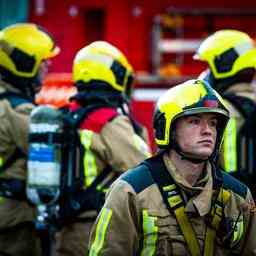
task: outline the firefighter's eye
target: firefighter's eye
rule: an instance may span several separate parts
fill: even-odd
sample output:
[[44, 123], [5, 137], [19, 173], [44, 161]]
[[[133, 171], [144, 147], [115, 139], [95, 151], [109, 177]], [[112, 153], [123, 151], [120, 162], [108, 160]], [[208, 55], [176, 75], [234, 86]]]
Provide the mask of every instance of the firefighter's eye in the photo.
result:
[[213, 118], [215, 119], [211, 119], [209, 122], [209, 126], [212, 127], [217, 127], [217, 119]]

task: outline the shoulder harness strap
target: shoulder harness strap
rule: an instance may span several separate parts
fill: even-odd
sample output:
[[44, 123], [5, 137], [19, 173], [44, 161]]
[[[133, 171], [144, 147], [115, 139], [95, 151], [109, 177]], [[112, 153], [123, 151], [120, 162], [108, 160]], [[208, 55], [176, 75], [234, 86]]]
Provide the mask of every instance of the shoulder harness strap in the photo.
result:
[[26, 156], [25, 155], [19, 148], [16, 148], [14, 152], [12, 154], [4, 163], [0, 164], [0, 170], [1, 174], [3, 172], [11, 166], [13, 162], [14, 162], [18, 159]]
[[[96, 111], [100, 111], [102, 109], [114, 109], [112, 108], [107, 107], [104, 105], [100, 104], [97, 104], [86, 107], [81, 107], [76, 110], [77, 111], [72, 111], [68, 112], [67, 117], [73, 124], [76, 128], [83, 124], [84, 123], [88, 117]], [[107, 118], [106, 122], [110, 120], [111, 120], [119, 114], [115, 111], [113, 111], [113, 114], [108, 118]]]
[[[162, 159], [163, 158], [159, 156], [157, 157], [146, 160], [146, 163], [155, 183], [157, 184], [162, 195], [164, 201], [166, 205], [170, 212], [174, 214], [181, 229], [183, 234], [189, 250], [192, 256], [197, 256], [201, 255], [199, 243], [196, 237], [195, 233], [186, 213], [185, 212], [185, 204], [180, 191], [178, 187], [175, 183], [173, 179], [167, 170]], [[205, 240], [204, 247], [204, 256], [214, 256], [214, 245], [216, 234], [216, 230], [218, 230], [221, 221], [223, 217], [223, 209], [229, 200], [230, 196], [230, 192], [227, 190], [221, 187], [218, 194], [216, 201], [212, 205], [210, 213], [211, 220], [209, 225], [207, 227]]]
[[189, 250], [192, 256], [201, 256], [199, 243], [197, 239], [193, 228], [185, 212], [185, 206], [184, 201], [179, 190], [170, 174], [168, 172], [165, 166], [161, 156], [155, 159], [149, 159], [147, 162], [150, 172], [162, 195], [164, 201], [167, 207], [171, 213], [175, 215], [177, 221], [179, 226], [180, 227]]
[[219, 190], [217, 198], [213, 205], [212, 205], [210, 213], [210, 225], [208, 225], [206, 231], [205, 235], [204, 252], [204, 256], [214, 256], [214, 247], [216, 235], [216, 231], [218, 230], [223, 217], [223, 210], [225, 206], [228, 202], [230, 198], [230, 192], [222, 187]]
[[243, 198], [246, 199], [247, 194], [248, 190], [248, 187], [237, 179], [225, 172], [220, 170], [221, 174], [223, 178], [223, 185], [224, 189], [233, 191], [234, 192]]
[[[91, 105], [87, 107], [80, 107], [74, 111], [70, 111], [64, 114], [65, 123], [67, 124], [67, 131], [68, 133], [72, 132], [72, 137], [77, 137], [73, 140], [73, 144], [74, 144], [70, 150], [74, 150], [75, 148], [79, 148], [79, 154], [84, 157], [86, 150], [82, 144], [81, 139], [77, 131], [79, 127], [81, 129], [89, 118], [95, 113], [97, 114], [100, 111], [106, 109], [105, 105], [99, 104], [94, 104], [96, 105]], [[112, 172], [109, 166], [103, 170], [99, 178], [95, 175], [94, 179], [96, 179], [94, 183], [92, 179], [86, 185], [87, 187], [91, 185], [93, 186], [97, 185], [97, 190], [104, 191], [112, 181], [116, 178], [116, 174]], [[80, 182], [83, 186], [85, 182], [84, 161], [79, 161], [79, 166], [78, 166]], [[105, 118], [107, 123], [109, 120]], [[86, 128], [90, 130], [89, 128], [88, 127]], [[97, 124], [97, 119], [96, 122]]]

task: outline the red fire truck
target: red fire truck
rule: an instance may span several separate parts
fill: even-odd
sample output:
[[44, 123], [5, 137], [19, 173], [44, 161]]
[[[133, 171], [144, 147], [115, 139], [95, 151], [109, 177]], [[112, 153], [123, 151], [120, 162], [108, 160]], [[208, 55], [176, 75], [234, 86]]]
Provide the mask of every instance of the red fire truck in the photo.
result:
[[200, 1], [193, 2], [188, 0], [170, 1], [166, 0], [150, 1], [126, 0], [122, 1], [114, 0], [69, 0], [65, 1], [35, 0], [30, 4], [29, 19], [45, 27], [53, 34], [62, 50], [61, 54], [53, 60], [50, 73], [45, 82], [42, 90], [38, 96], [37, 101], [41, 104], [52, 104], [58, 107], [65, 105], [69, 96], [76, 92], [72, 84], [71, 73], [72, 61], [77, 51], [88, 43], [97, 40], [106, 40], [117, 46], [126, 54], [136, 71], [136, 83], [133, 96], [132, 109], [134, 116], [149, 129], [152, 148], [156, 149], [153, 142], [152, 115], [155, 101], [163, 91], [181, 82], [198, 76], [205, 67], [203, 63], [195, 62], [191, 57], [202, 40], [216, 30], [226, 28], [235, 28], [246, 32], [255, 38], [256, 32], [252, 25], [255, 18], [256, 2], [252, 0], [246, 0], [242, 3], [228, 1], [223, 8], [223, 1], [218, 0], [214, 2]]

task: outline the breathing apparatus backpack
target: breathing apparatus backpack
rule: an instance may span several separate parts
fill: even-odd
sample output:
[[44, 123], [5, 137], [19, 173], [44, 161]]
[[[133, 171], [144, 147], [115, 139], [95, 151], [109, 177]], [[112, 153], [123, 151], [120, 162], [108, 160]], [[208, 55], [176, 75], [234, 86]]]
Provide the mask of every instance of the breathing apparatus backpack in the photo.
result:
[[39, 214], [38, 219], [42, 220], [41, 225], [45, 222], [55, 220], [61, 225], [68, 220], [68, 222], [75, 220], [78, 215], [83, 212], [89, 210], [99, 211], [104, 203], [105, 193], [97, 189], [99, 184], [108, 176], [111, 171], [110, 167], [99, 174], [89, 187], [84, 188], [84, 179], [83, 160], [82, 156], [84, 150], [79, 138], [79, 126], [82, 120], [93, 111], [102, 106], [97, 106], [86, 108], [82, 108], [75, 112], [63, 111], [47, 106], [38, 106], [31, 112], [29, 142], [28, 172], [27, 187], [27, 195], [31, 202], [37, 205]]
[[256, 177], [256, 157], [255, 159], [256, 148], [256, 103], [252, 100], [248, 98], [241, 96], [236, 95], [232, 93], [225, 93], [223, 96], [239, 111], [245, 120], [237, 135], [237, 156], [238, 170], [231, 174], [239, 179], [247, 185], [248, 185], [255, 197], [256, 194], [256, 190], [252, 188], [255, 186], [254, 181]]
[[[30, 201], [37, 206], [38, 214], [36, 224], [39, 229], [47, 229], [50, 221], [58, 216], [59, 205], [59, 201], [65, 186], [65, 190], [70, 184], [64, 181], [64, 180], [68, 174], [68, 166], [66, 160], [71, 157], [67, 149], [68, 145], [64, 143], [65, 134], [66, 130], [62, 113], [58, 110], [47, 106], [39, 106], [32, 111], [30, 115], [29, 145], [28, 164], [26, 190], [27, 196]], [[73, 142], [73, 136], [68, 136], [69, 140]], [[73, 183], [73, 175], [72, 178]]]

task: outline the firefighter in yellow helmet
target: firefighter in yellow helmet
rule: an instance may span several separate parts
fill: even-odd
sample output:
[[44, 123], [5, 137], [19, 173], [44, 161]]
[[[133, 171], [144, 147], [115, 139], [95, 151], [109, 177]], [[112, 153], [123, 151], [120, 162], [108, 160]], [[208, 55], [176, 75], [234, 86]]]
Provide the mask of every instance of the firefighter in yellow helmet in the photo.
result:
[[238, 255], [244, 246], [246, 254], [240, 255], [255, 255], [255, 242], [245, 246], [245, 236], [255, 226], [248, 226], [250, 219], [250, 210], [254, 205], [249, 189], [230, 175], [216, 169], [214, 162], [218, 152], [224, 130], [229, 118], [229, 113], [224, 104], [222, 99], [208, 84], [201, 80], [190, 80], [169, 90], [159, 98], [154, 116], [155, 142], [161, 150], [154, 156], [144, 161], [124, 174], [116, 181], [107, 195], [105, 203], [92, 230], [90, 240], [90, 255], [179, 255], [205, 256], [222, 255]]
[[256, 52], [255, 43], [249, 35], [243, 32], [235, 30], [221, 30], [216, 32], [203, 41], [193, 58], [207, 62], [210, 68], [201, 77], [210, 83], [212, 87], [216, 89], [223, 97], [226, 101], [231, 114], [231, 118], [226, 130], [224, 140], [220, 162], [223, 169], [230, 172], [238, 178], [245, 182], [250, 188], [255, 198], [256, 192], [254, 184], [256, 165], [256, 160], [254, 156], [256, 151], [255, 145], [256, 141], [255, 131], [256, 127], [255, 119], [256, 109], [256, 99], [254, 89], [252, 85], [252, 81], [256, 72]]
[[26, 162], [28, 150], [28, 138], [29, 114], [34, 106], [33, 102], [34, 96], [40, 85], [42, 77], [45, 72], [47, 59], [55, 56], [59, 50], [53, 39], [46, 31], [34, 24], [28, 23], [21, 23], [9, 26], [0, 31], [0, 116], [1, 120], [0, 125], [0, 199], [0, 255], [41, 255], [40, 245], [35, 233], [35, 229], [33, 224], [35, 212], [32, 206], [28, 202], [26, 198], [25, 188], [26, 170]]
[[102, 180], [95, 186], [99, 189], [92, 199], [92, 203], [88, 204], [88, 208], [80, 215], [75, 217], [71, 223], [67, 223], [59, 234], [57, 246], [57, 255], [69, 255], [84, 256], [88, 250], [89, 233], [92, 225], [102, 205], [98, 203], [98, 193], [105, 196], [104, 191], [106, 191], [114, 180], [123, 172], [129, 168], [133, 167], [150, 155], [150, 150], [147, 143], [148, 141], [145, 135], [145, 129], [132, 118], [129, 111], [129, 101], [134, 73], [131, 66], [122, 52], [114, 46], [107, 42], [103, 41], [96, 41], [81, 49], [76, 55], [73, 64], [73, 79], [78, 92], [72, 99], [70, 113], [74, 115], [79, 121], [77, 128], [80, 134], [80, 140], [82, 145], [81, 158], [82, 164], [81, 168], [84, 175], [83, 186], [84, 189], [89, 189], [100, 176]]

